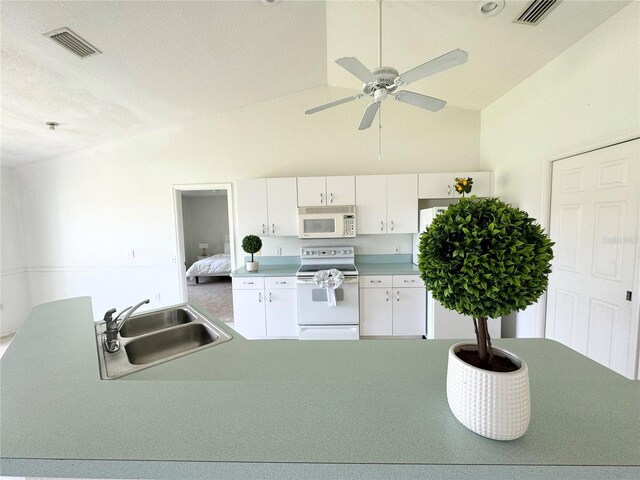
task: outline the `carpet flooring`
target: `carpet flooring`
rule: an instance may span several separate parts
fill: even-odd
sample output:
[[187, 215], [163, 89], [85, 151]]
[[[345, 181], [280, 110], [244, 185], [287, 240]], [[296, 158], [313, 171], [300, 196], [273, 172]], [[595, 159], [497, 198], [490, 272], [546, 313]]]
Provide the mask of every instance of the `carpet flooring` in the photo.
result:
[[230, 277], [200, 277], [198, 285], [194, 280], [188, 280], [187, 287], [188, 302], [201, 306], [214, 317], [227, 323], [233, 323], [232, 281]]

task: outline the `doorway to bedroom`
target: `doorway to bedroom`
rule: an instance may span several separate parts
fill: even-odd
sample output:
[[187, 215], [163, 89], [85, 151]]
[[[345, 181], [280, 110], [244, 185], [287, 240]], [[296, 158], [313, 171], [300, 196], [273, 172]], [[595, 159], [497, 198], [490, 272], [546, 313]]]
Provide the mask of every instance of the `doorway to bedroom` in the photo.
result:
[[229, 183], [192, 186], [175, 186], [176, 213], [178, 229], [181, 273], [181, 282], [184, 301], [200, 306], [214, 317], [229, 324], [233, 324], [233, 310], [231, 280], [230, 274], [234, 267], [233, 244], [233, 233], [231, 187]]

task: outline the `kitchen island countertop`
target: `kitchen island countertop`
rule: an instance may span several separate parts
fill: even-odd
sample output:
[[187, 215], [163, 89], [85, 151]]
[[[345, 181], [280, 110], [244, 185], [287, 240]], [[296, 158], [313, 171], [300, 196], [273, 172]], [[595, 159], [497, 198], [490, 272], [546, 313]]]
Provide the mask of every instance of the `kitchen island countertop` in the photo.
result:
[[501, 339], [494, 343], [521, 355], [529, 365], [532, 397], [532, 422], [523, 438], [510, 442], [492, 441], [474, 434], [458, 423], [448, 409], [445, 391], [447, 351], [452, 342], [444, 340], [282, 341], [248, 341], [216, 320], [212, 321], [232, 335], [233, 340], [115, 380], [100, 380], [90, 298], [84, 297], [36, 306], [0, 361], [1, 474], [11, 476], [122, 478], [298, 478], [402, 479], [417, 478], [566, 479], [639, 478], [640, 451], [638, 446], [640, 382], [630, 381], [554, 341], [539, 339]]

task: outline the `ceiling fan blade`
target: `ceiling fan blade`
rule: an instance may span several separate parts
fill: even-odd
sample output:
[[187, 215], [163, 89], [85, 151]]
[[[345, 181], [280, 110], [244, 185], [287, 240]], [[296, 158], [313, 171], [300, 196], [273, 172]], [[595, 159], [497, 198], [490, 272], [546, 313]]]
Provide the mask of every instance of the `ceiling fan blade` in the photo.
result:
[[355, 100], [356, 100], [364, 96], [363, 94], [358, 94], [331, 102], [305, 111], [305, 114], [313, 114], [323, 110]]
[[409, 91], [399, 91], [394, 95], [396, 100], [405, 103], [425, 109], [432, 111], [437, 111], [442, 109], [446, 105], [446, 101], [413, 92]]
[[357, 58], [353, 57], [343, 57], [336, 60], [337, 65], [338, 64], [362, 81], [364, 83], [370, 83], [375, 82], [378, 80], [369, 69], [360, 62]]
[[371, 126], [380, 106], [379, 102], [373, 102], [366, 109], [359, 126], [359, 130], [363, 130], [368, 128]]
[[468, 55], [465, 51], [458, 49], [452, 51], [416, 67], [398, 76], [395, 82], [399, 85], [405, 85], [464, 63], [468, 60]]

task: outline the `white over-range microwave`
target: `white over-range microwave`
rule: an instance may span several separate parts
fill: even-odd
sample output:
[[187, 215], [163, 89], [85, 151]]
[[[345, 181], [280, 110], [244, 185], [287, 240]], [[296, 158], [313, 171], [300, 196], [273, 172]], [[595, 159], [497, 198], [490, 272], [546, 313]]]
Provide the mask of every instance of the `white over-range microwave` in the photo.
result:
[[356, 206], [336, 206], [334, 207], [300, 207], [298, 216], [299, 220], [298, 227], [299, 238], [304, 239], [333, 238], [347, 238], [356, 236]]

